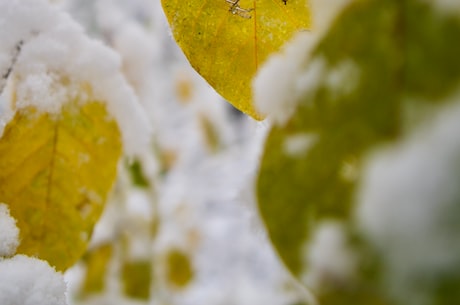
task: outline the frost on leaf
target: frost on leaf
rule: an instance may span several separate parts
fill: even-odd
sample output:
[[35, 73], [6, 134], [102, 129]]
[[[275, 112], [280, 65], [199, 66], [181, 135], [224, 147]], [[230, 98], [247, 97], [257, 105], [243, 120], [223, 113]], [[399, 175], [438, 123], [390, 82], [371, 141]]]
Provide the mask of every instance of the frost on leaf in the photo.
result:
[[0, 203], [0, 257], [13, 256], [19, 243], [18, 235], [19, 237], [19, 231], [16, 225], [16, 220], [13, 218], [11, 216], [7, 205]]
[[109, 119], [104, 105], [95, 101], [81, 106], [77, 100], [64, 105], [61, 113], [57, 115], [39, 113], [32, 107], [19, 110], [11, 122], [6, 126], [0, 142], [0, 201], [8, 204], [12, 216], [16, 219], [20, 232], [20, 244], [17, 252], [44, 259], [60, 270], [64, 270], [76, 262], [85, 250], [95, 223], [101, 214], [107, 194], [115, 178], [117, 163], [121, 153], [121, 143], [118, 127], [114, 121]]
[[260, 119], [261, 115], [256, 112], [253, 106], [251, 88], [252, 79], [258, 68], [267, 58], [270, 54], [278, 50], [296, 32], [308, 29], [311, 23], [309, 8], [305, 0], [291, 0], [285, 3], [281, 0], [259, 1], [242, 0], [238, 1], [222, 0], [189, 1], [185, 3], [177, 0], [163, 0], [162, 4], [176, 40], [195, 70], [203, 76], [214, 89], [237, 108], [255, 118]]

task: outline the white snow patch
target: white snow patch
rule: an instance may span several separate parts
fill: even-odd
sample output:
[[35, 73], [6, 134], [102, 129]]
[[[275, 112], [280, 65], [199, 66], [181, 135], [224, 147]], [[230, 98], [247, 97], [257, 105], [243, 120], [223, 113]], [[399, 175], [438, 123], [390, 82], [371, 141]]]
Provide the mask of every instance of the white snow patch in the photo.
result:
[[326, 74], [326, 69], [327, 63], [325, 58], [321, 56], [314, 58], [308, 65], [308, 67], [301, 72], [298, 76], [296, 87], [298, 92], [298, 98], [306, 98], [312, 96], [316, 89], [322, 84], [324, 75]]
[[269, 116], [276, 123], [282, 125], [291, 117], [296, 109], [298, 103], [303, 100], [306, 103], [313, 98], [316, 91], [320, 86], [325, 86], [335, 98], [349, 94], [355, 90], [359, 83], [361, 74], [357, 65], [350, 60], [344, 61], [333, 67], [329, 67], [326, 59], [322, 56], [317, 56], [310, 60], [307, 49], [311, 46], [312, 37], [305, 33], [298, 35], [295, 40], [286, 45], [285, 53], [276, 54], [269, 58], [266, 64], [261, 68], [254, 81], [254, 96], [256, 107], [260, 112]]
[[460, 1], [456, 0], [429, 0], [422, 0], [429, 3], [436, 7], [440, 11], [443, 13], [450, 14], [454, 14], [458, 16], [460, 16]]
[[[410, 283], [420, 283], [424, 275], [435, 282], [438, 277], [459, 269], [460, 261], [460, 226], [458, 221], [460, 196], [459, 182], [460, 178], [460, 138], [457, 133], [460, 128], [460, 112], [459, 95], [456, 95], [457, 104], [447, 106], [434, 119], [422, 126], [403, 141], [395, 146], [381, 150], [370, 157], [366, 166], [358, 198], [357, 218], [365, 235], [382, 253], [388, 269], [388, 283], [395, 293], [407, 296], [411, 291]], [[422, 298], [417, 288], [413, 295]]]
[[345, 228], [341, 222], [330, 220], [320, 223], [315, 231], [311, 244], [307, 244], [305, 257], [307, 258], [307, 263], [308, 269], [302, 277], [303, 282], [310, 288], [317, 292], [323, 289], [337, 284], [342, 285], [352, 280], [355, 274], [357, 263], [357, 258], [355, 252], [349, 247]]
[[298, 133], [298, 134], [291, 135], [286, 138], [283, 144], [283, 149], [286, 155], [293, 157], [298, 157], [302, 156], [315, 144], [317, 140], [317, 134]]
[[57, 272], [44, 261], [22, 255], [17, 255], [9, 259], [0, 259], [0, 304], [5, 305], [62, 305], [66, 304], [66, 296], [65, 298], [66, 287], [62, 275]]
[[343, 162], [339, 172], [340, 177], [345, 181], [348, 182], [352, 182], [356, 181], [359, 177], [360, 173], [360, 169], [358, 160], [354, 157], [349, 157]]
[[[282, 51], [271, 56], [259, 70], [253, 82], [253, 92], [256, 109], [261, 113], [266, 115], [276, 123], [281, 125], [285, 124], [294, 112], [300, 99], [317, 87], [321, 80], [321, 75], [326, 65], [324, 58], [317, 58], [310, 63], [310, 54], [327, 30], [334, 19], [351, 0], [316, 0], [311, 3], [313, 15], [313, 32], [300, 32], [289, 42], [285, 44]], [[326, 82], [330, 87], [337, 88], [339, 92], [350, 92], [357, 82], [357, 69], [351, 62], [345, 62], [330, 74]], [[351, 79], [346, 78], [351, 76]]]
[[333, 94], [337, 97], [349, 94], [355, 90], [360, 80], [360, 70], [357, 64], [350, 60], [346, 60], [337, 65], [334, 69], [329, 72], [325, 81], [326, 86], [330, 89]]
[[26, 76], [18, 83], [16, 88], [17, 96], [16, 108], [21, 109], [31, 105], [40, 105], [39, 107], [44, 110], [51, 113], [58, 113], [60, 112], [63, 101], [67, 101], [72, 98], [76, 97], [79, 88], [64, 87], [60, 82], [60, 78], [56, 73], [45, 72], [41, 73], [32, 73]]
[[318, 32], [318, 35], [323, 35], [328, 29], [330, 25], [333, 21], [352, 0], [310, 0], [313, 16], [313, 31]]
[[267, 115], [278, 124], [283, 124], [291, 117], [295, 110], [300, 96], [298, 90], [297, 85], [299, 77], [305, 69], [306, 61], [308, 58], [308, 54], [314, 42], [313, 35], [306, 32], [301, 32], [295, 36], [293, 40], [286, 44], [282, 52], [271, 56], [267, 61], [260, 69], [255, 78], [253, 83], [255, 106], [260, 113]]
[[[20, 109], [31, 105], [44, 112], [59, 113], [63, 104], [77, 97], [83, 101], [91, 99], [106, 102], [108, 110], [120, 127], [126, 152], [130, 154], [137, 154], [148, 144], [150, 137], [149, 124], [132, 89], [127, 83], [121, 72], [121, 63], [118, 55], [98, 41], [92, 40], [85, 35], [83, 29], [65, 13], [43, 0], [13, 0], [0, 2], [0, 27], [8, 30], [0, 31], [0, 60], [1, 75], [6, 75], [10, 66], [12, 68], [5, 85], [15, 88], [17, 100], [13, 108]], [[81, 89], [89, 84], [93, 95]]]
[[132, 22], [128, 22], [127, 25], [119, 29], [119, 31], [114, 33], [114, 47], [121, 56], [123, 63], [123, 70], [128, 80], [138, 93], [142, 93], [147, 89], [144, 87], [150, 88], [149, 77], [154, 66], [153, 57], [155, 50], [153, 42], [151, 38], [145, 30], [139, 25]]
[[4, 204], [0, 204], [0, 257], [5, 257], [14, 255], [16, 249], [19, 244], [19, 230], [16, 226], [16, 220], [10, 215], [9, 211], [8, 206]]

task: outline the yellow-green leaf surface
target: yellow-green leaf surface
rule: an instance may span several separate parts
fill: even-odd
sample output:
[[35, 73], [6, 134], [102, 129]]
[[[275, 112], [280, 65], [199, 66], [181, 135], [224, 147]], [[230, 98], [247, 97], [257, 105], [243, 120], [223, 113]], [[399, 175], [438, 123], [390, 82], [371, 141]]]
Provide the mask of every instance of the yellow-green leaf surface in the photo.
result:
[[148, 260], [141, 260], [143, 261], [124, 262], [122, 269], [122, 278], [124, 293], [128, 296], [132, 298], [143, 300], [148, 300], [150, 297], [150, 292], [152, 280], [152, 263]]
[[233, 0], [192, 0], [188, 1], [172, 0], [161, 0], [172, 30], [173, 35], [193, 67], [205, 78], [214, 89], [237, 108], [257, 119], [261, 118], [254, 109], [251, 96], [251, 86], [252, 80], [258, 68], [267, 58], [272, 53], [278, 51], [283, 44], [292, 37], [295, 32], [308, 29], [310, 25], [310, 12], [306, 0], [241, 0], [232, 6]]
[[115, 122], [110, 120], [103, 104], [96, 102], [89, 102], [80, 107], [76, 101], [65, 105], [59, 115], [42, 114], [30, 107], [18, 111], [13, 119], [6, 127], [0, 142], [0, 202], [8, 203], [12, 216], [17, 220], [21, 241], [18, 252], [44, 259], [59, 270], [64, 270], [75, 263], [84, 253], [94, 225], [101, 213], [108, 193], [115, 178], [117, 163], [121, 153], [121, 146], [119, 130]]
[[187, 254], [180, 250], [176, 249], [173, 249], [168, 252], [166, 259], [167, 269], [167, 278], [169, 283], [177, 288], [183, 288], [188, 285], [193, 278], [194, 277], [194, 273], [191, 262]]
[[105, 244], [87, 253], [83, 258], [86, 265], [86, 274], [83, 285], [82, 290], [84, 295], [88, 294], [92, 294], [99, 293], [103, 292], [105, 288], [105, 280], [108, 267], [110, 261], [113, 256], [113, 246], [110, 244]]

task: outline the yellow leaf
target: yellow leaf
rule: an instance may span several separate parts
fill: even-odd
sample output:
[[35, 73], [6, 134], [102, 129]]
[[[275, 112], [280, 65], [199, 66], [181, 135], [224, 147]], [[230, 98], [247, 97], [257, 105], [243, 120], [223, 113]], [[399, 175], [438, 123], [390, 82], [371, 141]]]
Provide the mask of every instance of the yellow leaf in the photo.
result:
[[86, 274], [85, 279], [83, 285], [83, 294], [101, 293], [105, 288], [105, 280], [108, 266], [111, 259], [113, 255], [113, 246], [110, 244], [105, 244], [85, 254], [84, 260], [86, 264]]
[[92, 230], [102, 211], [107, 194], [115, 178], [117, 163], [121, 153], [121, 146], [119, 130], [115, 122], [109, 119], [104, 105], [97, 102], [89, 102], [81, 106], [77, 101], [64, 105], [60, 115], [41, 114], [31, 107], [19, 110], [12, 121], [5, 128], [3, 136], [0, 140], [0, 201], [9, 205], [12, 216], [16, 219], [20, 232], [21, 243], [17, 252], [45, 259], [59, 270], [64, 270], [75, 263], [85, 251]]
[[150, 292], [152, 280], [152, 263], [148, 260], [142, 260], [140, 261], [128, 262], [124, 262], [122, 269], [122, 278], [124, 293], [128, 296], [132, 298], [143, 300], [148, 300], [150, 297]]
[[191, 262], [187, 254], [182, 251], [178, 249], [171, 249], [167, 254], [166, 260], [167, 268], [167, 278], [170, 284], [178, 288], [183, 288], [188, 285], [193, 278], [194, 277], [194, 273]]
[[278, 51], [283, 44], [296, 32], [310, 28], [310, 11], [305, 0], [241, 0], [232, 5], [233, 0], [192, 0], [188, 1], [172, 0], [162, 0], [162, 4], [176, 40], [195, 70], [203, 76], [213, 88], [238, 109], [257, 119], [261, 119], [260, 115], [255, 111], [252, 100], [251, 87], [252, 80], [258, 68], [267, 58], [272, 53]]

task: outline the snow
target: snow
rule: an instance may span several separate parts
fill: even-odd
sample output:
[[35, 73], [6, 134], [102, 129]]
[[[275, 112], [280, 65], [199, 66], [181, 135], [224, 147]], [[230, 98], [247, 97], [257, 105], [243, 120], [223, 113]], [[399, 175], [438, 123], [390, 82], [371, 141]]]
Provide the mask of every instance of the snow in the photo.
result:
[[306, 251], [307, 265], [307, 270], [302, 277], [305, 284], [315, 292], [319, 292], [332, 286], [337, 285], [345, 285], [351, 281], [355, 275], [357, 264], [357, 257], [351, 248], [348, 243], [345, 227], [342, 223], [334, 220], [323, 220], [316, 228], [311, 243], [307, 244]]
[[5, 305], [62, 305], [66, 304], [65, 294], [66, 288], [62, 275], [58, 273], [44, 261], [22, 255], [17, 255], [9, 259], [0, 259], [0, 304]]
[[318, 33], [317, 36], [322, 36], [327, 30], [333, 21], [341, 12], [352, 0], [312, 0], [309, 1], [312, 8], [313, 16], [313, 31]]
[[460, 226], [458, 221], [460, 194], [458, 185], [460, 169], [460, 138], [457, 133], [460, 128], [460, 94], [456, 93], [452, 98], [455, 102], [449, 104], [432, 119], [426, 122], [394, 146], [380, 149], [369, 157], [360, 188], [358, 199], [357, 218], [362, 230], [371, 244], [384, 253], [384, 262], [388, 270], [388, 285], [395, 295], [413, 294], [415, 304], [423, 304], [422, 300], [424, 295], [416, 292], [427, 291], [426, 287], [413, 287], [414, 283], [429, 283], [458, 270], [460, 263]]
[[429, 0], [423, 0], [425, 1], [439, 9], [441, 12], [449, 14], [454, 14], [458, 16], [460, 16], [460, 2], [456, 0], [433, 0], [427, 1]]
[[336, 98], [347, 95], [353, 92], [357, 87], [359, 83], [360, 79], [360, 70], [357, 64], [350, 60], [344, 60], [332, 69], [327, 75], [323, 83], [330, 91], [334, 96]]
[[11, 216], [7, 205], [3, 204], [0, 204], [0, 258], [14, 255], [16, 249], [19, 244], [19, 231], [16, 225], [16, 220]]
[[293, 40], [286, 44], [284, 52], [271, 56], [261, 68], [254, 81], [254, 97], [257, 109], [265, 114], [277, 124], [284, 125], [294, 112], [299, 102], [308, 104], [312, 99], [317, 89], [321, 86], [327, 88], [335, 99], [353, 92], [359, 84], [361, 75], [359, 67], [352, 60], [346, 60], [331, 67], [323, 56], [319, 55], [310, 59], [309, 51], [313, 45], [314, 37], [308, 33], [299, 33]]
[[280, 53], [270, 56], [266, 63], [260, 68], [253, 82], [253, 90], [255, 105], [258, 111], [267, 116], [276, 123], [281, 125], [285, 124], [295, 111], [303, 90], [298, 85], [299, 78], [304, 72], [308, 59], [308, 54], [314, 43], [314, 37], [311, 33], [305, 32], [300, 32], [290, 42], [285, 45]]
[[[351, 0], [315, 0], [311, 2], [313, 18], [313, 27], [311, 32], [301, 32], [294, 36], [283, 48], [280, 52], [271, 56], [259, 70], [253, 82], [253, 92], [256, 109], [261, 113], [265, 115], [276, 124], [284, 125], [294, 112], [299, 102], [306, 99], [307, 95], [313, 92], [320, 83], [324, 83], [339, 94], [346, 94], [353, 90], [359, 79], [359, 72], [355, 64], [347, 61], [341, 64], [329, 73], [326, 80], [321, 79], [321, 75], [325, 73], [326, 63], [324, 59], [320, 57], [312, 60], [310, 54], [328, 29], [330, 24]], [[345, 78], [347, 82], [342, 82]]]
[[307, 152], [317, 141], [317, 135], [315, 134], [299, 133], [288, 136], [285, 140], [283, 144], [283, 150], [286, 155], [293, 157], [300, 157], [304, 156]]
[[[0, 67], [4, 76], [8, 67], [13, 67], [6, 83], [6, 93], [16, 91], [16, 102], [11, 107], [19, 109], [32, 105], [41, 111], [56, 114], [60, 112], [63, 104], [68, 101], [77, 98], [81, 101], [96, 100], [106, 102], [109, 113], [115, 118], [120, 127], [125, 151], [131, 154], [138, 154], [148, 145], [150, 136], [149, 124], [133, 90], [127, 83], [121, 72], [121, 61], [119, 56], [100, 42], [88, 38], [81, 27], [66, 14], [43, 0], [13, 0], [0, 2], [0, 12], [9, 12], [0, 16], [0, 25], [8, 30], [0, 32], [1, 48]], [[5, 116], [2, 121], [8, 120], [11, 116]], [[89, 83], [91, 89], [85, 89]]]

